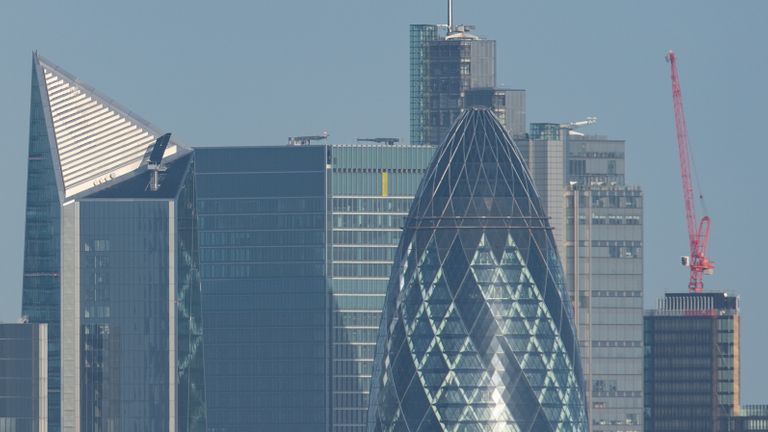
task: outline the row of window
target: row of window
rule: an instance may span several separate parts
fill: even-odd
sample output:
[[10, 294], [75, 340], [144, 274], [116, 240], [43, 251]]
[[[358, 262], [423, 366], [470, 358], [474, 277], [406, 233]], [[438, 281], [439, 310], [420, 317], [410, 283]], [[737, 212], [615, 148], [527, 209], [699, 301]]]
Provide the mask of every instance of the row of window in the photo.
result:
[[411, 198], [334, 198], [332, 206], [334, 212], [361, 212], [384, 213], [408, 213], [412, 200]]
[[262, 231], [222, 231], [216, 232], [202, 231], [200, 234], [200, 242], [201, 248], [210, 247], [235, 246], [239, 247], [248, 246], [310, 246], [314, 245], [319, 246], [324, 246], [325, 237], [324, 232], [319, 230], [266, 230]]
[[325, 217], [323, 213], [302, 213], [300, 214], [275, 214], [253, 215], [224, 215], [210, 216], [202, 215], [198, 217], [199, 228], [202, 230], [237, 230], [260, 229], [323, 229], [325, 225]]
[[325, 267], [323, 263], [305, 263], [288, 262], [284, 263], [254, 264], [201, 264], [201, 274], [204, 279], [256, 279], [282, 277], [302, 277], [323, 276], [325, 273]]
[[333, 243], [337, 245], [390, 245], [397, 246], [401, 235], [401, 230], [395, 231], [333, 231]]
[[363, 263], [359, 264], [333, 264], [333, 277], [375, 277], [388, 278], [392, 270], [392, 266], [390, 263], [382, 264], [371, 264]]
[[334, 228], [394, 228], [392, 229], [404, 227], [405, 215], [396, 215], [382, 214], [374, 215], [368, 214], [346, 215], [338, 215], [334, 215]]
[[201, 262], [205, 263], [222, 262], [220, 263], [235, 262], [270, 262], [291, 261], [295, 262], [306, 261], [323, 261], [325, 253], [324, 248], [318, 247], [307, 247], [297, 246], [299, 247], [244, 248], [201, 248]]
[[333, 314], [332, 323], [334, 326], [349, 327], [363, 326], [376, 327], [379, 325], [381, 318], [381, 312], [344, 312], [338, 311]]
[[332, 364], [332, 374], [335, 376], [365, 376], [370, 377], [372, 372], [373, 359], [372, 358], [365, 361], [361, 361], [357, 359], [353, 361], [334, 361]]
[[212, 214], [242, 214], [265, 213], [290, 213], [321, 212], [325, 212], [325, 200], [321, 198], [299, 198], [282, 197], [278, 198], [244, 199], [201, 199], [197, 201], [197, 207], [198, 211], [201, 215]]

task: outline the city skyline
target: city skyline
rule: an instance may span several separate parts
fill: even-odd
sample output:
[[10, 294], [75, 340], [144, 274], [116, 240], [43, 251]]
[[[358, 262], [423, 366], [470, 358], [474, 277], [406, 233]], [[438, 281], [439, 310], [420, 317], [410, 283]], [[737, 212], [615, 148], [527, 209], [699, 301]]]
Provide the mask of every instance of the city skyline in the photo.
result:
[[[607, 10], [595, 17], [595, 5], [565, 7], [553, 12], [554, 20], [540, 25], [566, 25], [565, 14], [572, 13], [575, 32], [602, 19], [643, 18], [660, 34], [638, 32], [637, 39], [619, 34], [618, 42], [630, 42], [625, 53], [604, 49], [604, 42], [581, 36], [575, 40], [597, 42], [597, 47], [586, 45], [564, 53], [559, 78], [545, 68], [519, 38], [527, 27], [521, 18], [517, 34], [505, 29], [489, 11], [497, 7], [513, 13], [514, 7], [491, 4], [473, 8], [457, 3], [457, 21], [478, 25], [478, 32], [499, 41], [499, 85], [528, 89], [530, 121], [569, 121], [595, 114], [601, 122], [587, 130], [626, 140], [632, 163], [627, 177], [646, 189], [646, 306], [665, 291], [684, 292], [688, 272], [678, 265], [678, 256], [686, 254], [683, 210], [675, 148], [668, 70], [662, 59], [666, 49], [674, 47], [679, 54], [690, 133], [713, 219], [712, 257], [718, 262], [718, 275], [706, 280], [705, 289], [723, 289], [740, 293], [745, 300], [744, 321], [745, 402], [760, 401], [759, 390], [768, 379], [758, 375], [759, 331], [765, 320], [754, 305], [764, 304], [767, 295], [750, 283], [759, 254], [746, 229], [730, 231], [748, 223], [748, 215], [765, 212], [765, 203], [746, 201], [757, 193], [755, 185], [748, 182], [766, 151], [741, 125], [755, 123], [759, 117], [754, 105], [748, 114], [739, 101], [762, 100], [766, 90], [756, 78], [766, 70], [766, 58], [746, 55], [761, 39], [754, 28], [732, 24], [737, 18], [753, 24], [759, 8], [747, 5], [737, 9], [700, 10], [676, 4], [669, 10], [656, 3], [646, 11], [631, 6], [601, 5]], [[290, 98], [329, 76], [336, 62], [386, 85], [374, 94], [393, 93], [354, 131], [347, 106], [328, 109], [320, 91], [314, 89], [294, 115], [278, 103], [275, 116], [292, 120], [276, 125], [264, 121], [262, 129], [235, 116], [229, 119], [208, 117], [222, 110], [215, 105], [241, 102], [264, 91], [272, 108], [278, 96], [266, 90], [270, 83], [252, 84], [240, 95], [224, 81], [228, 73], [221, 71], [217, 94], [202, 90], [204, 105], [182, 97], [192, 88], [203, 86], [212, 70], [195, 68], [200, 56], [189, 28], [179, 33], [193, 40], [181, 43], [182, 53], [169, 56], [167, 72], [158, 61], [180, 36], [159, 38], [159, 46], [146, 52], [128, 49], [129, 57], [142, 55], [141, 68], [118, 56], [107, 62], [89, 60], [89, 53], [103, 51], [120, 39], [115, 35], [96, 42], [96, 50], [67, 47], [67, 42], [88, 40], [85, 33], [76, 32], [53, 43], [50, 31], [8, 48], [7, 68], [0, 72], [8, 96], [0, 107], [8, 152], [3, 166], [8, 207], [0, 272], [5, 279], [0, 308], [0, 320], [15, 321], [20, 310], [21, 268], [24, 197], [10, 191], [24, 175], [28, 115], [29, 54], [33, 47], [130, 108], [143, 113], [164, 128], [187, 138], [184, 142], [197, 146], [232, 144], [283, 144], [288, 135], [319, 132], [327, 127], [334, 142], [352, 142], [354, 138], [343, 133], [407, 136], [407, 41], [404, 35], [409, 22], [442, 22], [441, 2], [424, 3], [409, 9], [404, 1], [391, 8], [375, 6], [370, 12], [354, 5], [348, 16], [323, 11], [323, 19], [346, 24], [371, 18], [377, 12], [398, 17], [395, 36], [371, 39], [393, 53], [376, 63], [371, 54], [357, 50], [358, 68], [334, 52], [324, 52], [320, 68], [304, 67], [320, 60], [302, 45], [309, 34], [302, 30], [287, 45], [297, 55], [287, 79], [295, 79], [296, 89], [283, 89], [282, 95]], [[360, 103], [356, 93], [370, 91], [370, 82], [355, 77], [337, 99]], [[530, 45], [553, 49], [567, 41], [563, 33], [530, 41]], [[232, 59], [237, 73], [253, 72], [242, 59], [209, 53], [224, 66]], [[637, 89], [616, 75], [636, 66]], [[539, 7], [519, 5], [522, 17], [535, 18]], [[303, 84], [292, 70], [315, 71], [316, 75]], [[230, 30], [232, 35], [258, 37], [259, 32]], [[214, 35], [207, 44], [224, 44], [226, 38]], [[391, 84], [387, 79], [390, 68], [400, 79]], [[746, 146], [744, 151], [733, 150], [721, 144]], [[690, 37], [680, 34], [682, 28], [692, 29]], [[259, 113], [262, 108], [253, 106], [246, 114]], [[623, 27], [612, 23], [608, 30], [620, 31]], [[245, 52], [245, 43], [229, 50]], [[584, 80], [585, 71], [600, 78]], [[10, 23], [3, 32], [20, 28]], [[398, 60], [395, 65], [384, 64], [389, 58]], [[286, 22], [287, 15], [278, 15], [278, 22]], [[346, 122], [336, 127], [331, 118]], [[341, 45], [340, 50], [348, 50], [355, 45]], [[117, 48], [129, 46], [124, 38]], [[97, 9], [93, 16], [109, 12]], [[170, 9], [158, 13], [169, 17]], [[721, 165], [729, 174], [719, 174]], [[178, 70], [188, 71], [179, 78]], [[617, 95], [605, 96], [610, 89]], [[670, 28], [679, 25], [678, 34]]]

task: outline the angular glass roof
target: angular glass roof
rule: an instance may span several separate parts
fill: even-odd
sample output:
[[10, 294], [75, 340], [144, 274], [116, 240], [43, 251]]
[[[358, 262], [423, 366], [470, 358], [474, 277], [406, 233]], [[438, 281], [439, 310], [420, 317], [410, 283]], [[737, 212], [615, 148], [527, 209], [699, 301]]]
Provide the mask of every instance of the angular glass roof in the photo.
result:
[[[155, 141], [163, 132], [89, 87], [59, 67], [35, 54], [34, 61], [46, 114], [46, 122], [49, 132], [54, 159], [58, 161], [56, 168], [58, 174], [57, 183], [63, 200], [88, 190], [97, 188], [118, 178], [134, 172], [142, 166]], [[166, 157], [174, 155], [181, 148], [172, 140], [165, 153]]]

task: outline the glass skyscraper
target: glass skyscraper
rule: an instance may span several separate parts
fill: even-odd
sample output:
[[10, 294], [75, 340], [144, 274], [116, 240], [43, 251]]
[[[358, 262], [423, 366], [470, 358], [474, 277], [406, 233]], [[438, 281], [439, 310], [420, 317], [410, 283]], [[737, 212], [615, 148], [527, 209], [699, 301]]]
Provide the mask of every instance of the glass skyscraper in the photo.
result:
[[331, 322], [332, 430], [336, 432], [361, 432], [365, 430], [375, 343], [389, 275], [404, 221], [416, 190], [433, 155], [434, 146], [345, 145], [329, 146], [330, 209], [329, 222], [331, 233], [329, 240], [331, 267]]
[[520, 154], [505, 129], [488, 109], [466, 109], [436, 154], [421, 183], [407, 217], [390, 278], [377, 345], [368, 420], [370, 431], [453, 431], [518, 430], [526, 431], [587, 430], [579, 350], [563, 273], [547, 217]]
[[331, 430], [343, 432], [364, 430], [374, 345], [389, 273], [405, 215], [434, 149], [428, 146], [349, 145], [287, 146], [196, 148], [196, 179], [202, 264], [209, 431], [248, 431], [258, 428], [280, 431]]
[[46, 119], [50, 110], [47, 106], [48, 97], [43, 66], [36, 54], [33, 58], [32, 71], [26, 204], [22, 305], [22, 313], [31, 323], [44, 323], [48, 325], [48, 415], [50, 432], [58, 432], [60, 417], [60, 275], [60, 200], [54, 167], [56, 162], [50, 142], [52, 132]]
[[33, 58], [23, 297], [23, 314], [31, 322], [48, 324], [48, 431], [144, 430], [200, 431], [205, 429], [205, 412], [199, 272], [192, 155], [171, 140], [156, 159], [149, 159], [163, 133], [36, 54]]
[[0, 324], [0, 432], [48, 432], [47, 415], [47, 406], [48, 388], [47, 383], [48, 363], [47, 355], [48, 345], [46, 324], [17, 323], [13, 324]]
[[328, 430], [330, 405], [329, 304], [327, 281], [326, 148], [321, 146], [280, 147], [196, 148], [196, 180], [201, 262], [209, 431], [216, 432]]
[[469, 32], [470, 26], [458, 26], [445, 34], [439, 33], [437, 25], [410, 25], [411, 114], [411, 143], [417, 145], [436, 145], [442, 142], [458, 115], [465, 106], [465, 93], [471, 89], [493, 89], [496, 85], [496, 44], [494, 40], [485, 40]]

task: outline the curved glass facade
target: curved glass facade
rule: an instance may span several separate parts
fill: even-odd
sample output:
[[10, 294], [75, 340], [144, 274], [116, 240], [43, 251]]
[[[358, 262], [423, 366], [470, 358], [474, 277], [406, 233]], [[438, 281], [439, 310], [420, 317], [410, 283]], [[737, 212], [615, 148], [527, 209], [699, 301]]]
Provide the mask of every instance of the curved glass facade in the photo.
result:
[[376, 351], [368, 420], [370, 431], [587, 431], [581, 368], [569, 299], [550, 226], [517, 148], [493, 114], [486, 109], [474, 108], [463, 112], [437, 153], [420, 186], [406, 221], [391, 276]]

